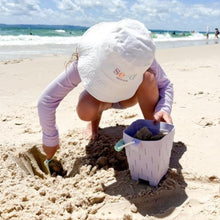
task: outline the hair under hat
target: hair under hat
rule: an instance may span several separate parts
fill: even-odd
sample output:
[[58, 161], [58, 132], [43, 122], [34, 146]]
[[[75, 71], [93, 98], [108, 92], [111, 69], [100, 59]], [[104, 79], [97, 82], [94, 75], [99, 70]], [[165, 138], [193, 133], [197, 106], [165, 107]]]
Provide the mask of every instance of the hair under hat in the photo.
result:
[[79, 57], [78, 62], [78, 70], [83, 84], [86, 90], [93, 96], [100, 101], [113, 103], [131, 98], [135, 93], [143, 79], [143, 75], [145, 72], [151, 65], [154, 59], [155, 47], [151, 37], [151, 32], [146, 28], [144, 24], [136, 20], [129, 19], [125, 19], [117, 22], [104, 22], [94, 25], [85, 32], [81, 38], [78, 45], [78, 53]]

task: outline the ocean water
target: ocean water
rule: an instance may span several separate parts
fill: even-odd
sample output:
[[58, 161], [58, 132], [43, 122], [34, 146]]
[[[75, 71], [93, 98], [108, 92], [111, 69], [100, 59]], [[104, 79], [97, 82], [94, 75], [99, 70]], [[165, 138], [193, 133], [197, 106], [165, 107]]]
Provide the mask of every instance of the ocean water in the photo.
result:
[[[0, 60], [12, 59], [51, 54], [57, 55], [61, 54], [70, 55], [74, 52], [77, 43], [82, 35], [89, 27], [72, 26], [62, 25], [10, 25], [0, 24]], [[196, 45], [213, 44], [219, 42], [215, 38], [214, 33], [210, 33], [209, 38], [207, 41], [205, 32], [175, 31], [161, 30], [151, 30], [154, 41], [158, 49], [189, 46]]]

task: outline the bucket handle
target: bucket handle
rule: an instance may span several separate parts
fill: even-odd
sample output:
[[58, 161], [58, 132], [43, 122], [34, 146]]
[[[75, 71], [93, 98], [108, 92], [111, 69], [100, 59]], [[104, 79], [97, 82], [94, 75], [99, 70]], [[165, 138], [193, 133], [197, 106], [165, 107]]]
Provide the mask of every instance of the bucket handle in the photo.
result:
[[132, 141], [125, 144], [124, 140], [122, 139], [120, 139], [115, 145], [114, 147], [115, 151], [119, 152], [122, 151], [125, 147], [135, 144], [133, 145], [138, 145], [140, 142], [140, 140], [134, 139]]

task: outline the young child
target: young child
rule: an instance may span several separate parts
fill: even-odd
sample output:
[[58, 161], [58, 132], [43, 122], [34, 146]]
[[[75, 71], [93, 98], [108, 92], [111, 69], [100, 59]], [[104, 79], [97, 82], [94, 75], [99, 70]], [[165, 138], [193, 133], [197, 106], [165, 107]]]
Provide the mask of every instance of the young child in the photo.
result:
[[130, 19], [125, 19], [117, 22], [105, 22], [97, 24], [88, 29], [83, 35], [77, 46], [77, 59], [71, 63], [66, 70], [50, 83], [40, 96], [38, 104], [38, 108], [40, 123], [42, 127], [43, 137], [43, 149], [45, 152], [48, 160], [51, 159], [59, 147], [59, 138], [55, 115], [58, 105], [66, 95], [82, 81], [85, 89], [80, 95], [77, 107], [77, 111], [79, 118], [89, 122], [86, 131], [92, 139], [96, 138], [101, 117], [103, 111], [112, 108], [124, 109], [132, 106], [138, 103], [145, 119], [151, 119], [155, 121], [164, 121], [168, 123], [173, 123], [170, 115], [173, 99], [173, 88], [172, 84], [160, 66], [155, 59], [155, 46], [152, 40], [150, 31], [143, 24], [138, 21]]

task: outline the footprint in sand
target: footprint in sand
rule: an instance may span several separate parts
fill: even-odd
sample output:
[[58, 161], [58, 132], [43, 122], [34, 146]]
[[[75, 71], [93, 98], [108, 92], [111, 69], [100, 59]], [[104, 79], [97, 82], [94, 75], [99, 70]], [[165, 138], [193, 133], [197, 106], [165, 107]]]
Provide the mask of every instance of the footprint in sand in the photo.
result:
[[208, 127], [215, 126], [215, 123], [211, 120], [204, 117], [203, 117], [195, 124], [197, 124], [203, 127], [203, 128]]

